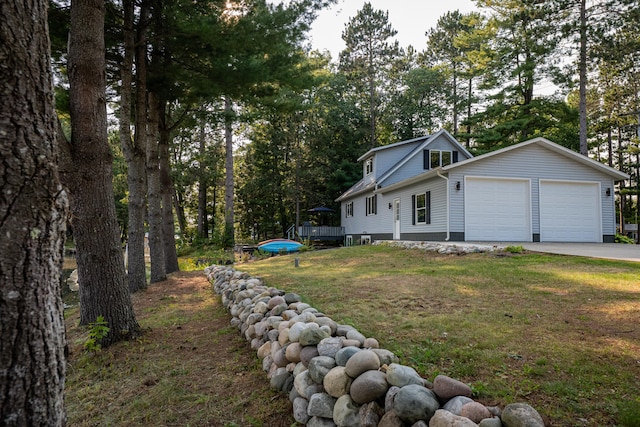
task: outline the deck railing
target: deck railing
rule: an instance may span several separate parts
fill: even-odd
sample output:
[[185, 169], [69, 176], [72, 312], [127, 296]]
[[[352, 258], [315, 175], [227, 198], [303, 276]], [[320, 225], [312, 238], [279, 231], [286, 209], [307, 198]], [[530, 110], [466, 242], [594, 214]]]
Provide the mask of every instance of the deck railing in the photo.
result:
[[[298, 227], [297, 238], [304, 240], [341, 240], [345, 234], [345, 227], [303, 225]], [[289, 239], [293, 238], [293, 232], [295, 228], [293, 225], [287, 232]]]

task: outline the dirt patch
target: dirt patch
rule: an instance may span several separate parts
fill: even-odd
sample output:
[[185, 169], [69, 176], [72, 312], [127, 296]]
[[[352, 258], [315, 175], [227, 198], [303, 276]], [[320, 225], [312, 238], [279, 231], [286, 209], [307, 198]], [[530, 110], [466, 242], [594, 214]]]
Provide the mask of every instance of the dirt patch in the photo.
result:
[[254, 353], [229, 323], [230, 318], [201, 271], [172, 274], [168, 280], [150, 285], [148, 289], [132, 296], [138, 321], [145, 330], [144, 336], [137, 341], [117, 344], [92, 355], [83, 350], [82, 343], [87, 335], [86, 329], [78, 327], [77, 309], [67, 315], [67, 330], [71, 353], [69, 358], [66, 400], [69, 424], [74, 426], [103, 425], [139, 425], [246, 426], [289, 426], [293, 424], [291, 405], [286, 396], [276, 394], [269, 387], [269, 382]]

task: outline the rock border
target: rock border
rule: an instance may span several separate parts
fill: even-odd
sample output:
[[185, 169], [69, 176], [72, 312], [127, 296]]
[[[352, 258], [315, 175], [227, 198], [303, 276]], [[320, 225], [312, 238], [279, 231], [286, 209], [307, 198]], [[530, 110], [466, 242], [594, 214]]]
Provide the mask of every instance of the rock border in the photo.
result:
[[[521, 427], [543, 427], [544, 423], [538, 412], [526, 403], [509, 404], [505, 408], [487, 407], [472, 399], [472, 390], [468, 385], [447, 376], [439, 375], [431, 382], [423, 378], [411, 367], [400, 364], [397, 356], [388, 350], [379, 348], [379, 342], [374, 338], [365, 336], [352, 326], [338, 323], [304, 302], [299, 295], [266, 286], [261, 279], [227, 266], [213, 265], [205, 268], [205, 274], [232, 317], [231, 324], [238, 328], [262, 362], [262, 366], [273, 389], [288, 394], [293, 408], [293, 416], [297, 423], [310, 427], [351, 426], [406, 427]], [[446, 245], [445, 253], [466, 253], [481, 251], [474, 245]], [[406, 247], [411, 247], [425, 247], [425, 242], [412, 242]]]

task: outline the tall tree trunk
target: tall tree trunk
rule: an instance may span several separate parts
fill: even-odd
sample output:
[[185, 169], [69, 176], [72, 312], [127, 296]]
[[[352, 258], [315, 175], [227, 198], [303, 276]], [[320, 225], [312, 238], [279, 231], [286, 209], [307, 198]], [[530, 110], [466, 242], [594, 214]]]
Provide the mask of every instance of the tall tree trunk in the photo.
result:
[[0, 424], [8, 426], [62, 426], [66, 423], [63, 400], [65, 372], [65, 335], [60, 287], [67, 208], [67, 198], [58, 176], [55, 121], [47, 22], [47, 0], [30, 0], [0, 7], [0, 91], [2, 98], [0, 105], [0, 184], [1, 188], [0, 209], [0, 352]]
[[160, 179], [159, 144], [158, 132], [160, 114], [157, 95], [152, 92], [148, 92], [148, 125], [146, 155], [147, 187], [149, 233], [148, 241], [151, 266], [150, 281], [153, 283], [165, 280], [166, 276], [164, 249], [162, 226], [162, 189]]
[[580, 153], [585, 156], [588, 156], [587, 129], [587, 103], [586, 96], [587, 74], [587, 33], [586, 10], [586, 0], [580, 0], [580, 38], [579, 61], [579, 137]]
[[135, 317], [128, 289], [113, 197], [112, 178], [112, 156], [108, 145], [105, 85], [104, 2], [100, 0], [74, 0], [71, 7], [71, 23], [68, 65], [70, 89], [70, 113], [72, 129], [71, 148], [71, 159], [73, 168], [70, 172], [70, 190], [74, 235], [76, 241], [81, 313], [80, 324], [86, 325], [96, 321], [99, 316], [103, 316], [110, 330], [101, 343], [105, 346], [118, 341], [138, 336], [141, 331]]
[[167, 115], [164, 106], [167, 104], [163, 102], [160, 111], [163, 118], [163, 125], [160, 129], [159, 148], [159, 165], [160, 169], [159, 176], [161, 188], [162, 218], [162, 237], [165, 271], [167, 273], [171, 273], [179, 270], [177, 256], [175, 237], [175, 226], [173, 214], [172, 203], [174, 189], [171, 174], [171, 170], [169, 150], [170, 138], [170, 132], [166, 127]]
[[[127, 253], [128, 287], [131, 292], [146, 288], [146, 268], [144, 248], [144, 221], [146, 210], [145, 198], [146, 188], [145, 159], [144, 154], [145, 132], [136, 132], [134, 140], [131, 134], [131, 103], [133, 72], [133, 60], [136, 53], [136, 86], [139, 90], [136, 94], [136, 128], [146, 129], [146, 60], [145, 56], [146, 38], [146, 30], [140, 27], [138, 41], [140, 45], [136, 52], [135, 45], [134, 16], [134, 0], [123, 0], [124, 18], [124, 57], [121, 76], [122, 81], [121, 98], [120, 131], [121, 142], [125, 159], [127, 163], [127, 179], [129, 192], [128, 203], [128, 224]], [[144, 21], [148, 10], [143, 4], [140, 15], [140, 25], [145, 26]]]
[[232, 129], [234, 114], [232, 103], [229, 97], [225, 97], [225, 216], [224, 243], [226, 247], [233, 247], [235, 238], [234, 233], [234, 173], [233, 150], [233, 134]]
[[180, 231], [181, 236], [185, 236], [187, 224], [186, 223], [186, 219], [184, 209], [184, 204], [183, 195], [181, 191], [174, 189], [173, 198], [174, 208], [178, 222], [178, 226]]
[[204, 164], [205, 154], [205, 131], [204, 124], [200, 124], [199, 145], [199, 166], [198, 189], [198, 209], [197, 228], [198, 236], [201, 238], [208, 239], [208, 229], [209, 227], [207, 219], [207, 188], [206, 169]]

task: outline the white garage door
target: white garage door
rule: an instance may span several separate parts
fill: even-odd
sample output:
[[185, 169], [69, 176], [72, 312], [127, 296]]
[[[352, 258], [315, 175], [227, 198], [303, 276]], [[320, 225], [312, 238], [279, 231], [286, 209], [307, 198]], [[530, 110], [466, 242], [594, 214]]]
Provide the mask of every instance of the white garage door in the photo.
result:
[[470, 241], [532, 241], [531, 225], [530, 180], [514, 179], [467, 177], [465, 181], [465, 240]]
[[590, 183], [555, 181], [540, 181], [540, 240], [548, 242], [602, 242], [600, 197], [600, 187], [598, 183]]

